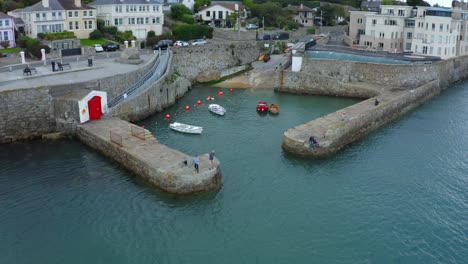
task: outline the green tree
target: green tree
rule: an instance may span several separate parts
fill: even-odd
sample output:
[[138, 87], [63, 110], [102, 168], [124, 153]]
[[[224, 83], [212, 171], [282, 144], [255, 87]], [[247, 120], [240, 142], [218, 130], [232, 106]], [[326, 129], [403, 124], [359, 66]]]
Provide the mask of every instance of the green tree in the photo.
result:
[[155, 31], [151, 30], [149, 32], [148, 30], [147, 37], [148, 38], [156, 37]]
[[236, 12], [231, 13], [227, 18], [227, 21], [228, 27], [233, 27], [237, 23], [238, 15]]
[[282, 9], [280, 4], [276, 2], [266, 2], [268, 3], [259, 4], [255, 5], [251, 10], [251, 13], [253, 17], [264, 18], [265, 20], [265, 24], [268, 25], [275, 25], [276, 23], [276, 18], [283, 15], [283, 9]]
[[248, 8], [252, 8], [255, 4], [254, 0], [244, 0], [242, 1], [243, 5], [247, 6]]
[[287, 24], [289, 20], [286, 17], [282, 16], [277, 16], [276, 19], [276, 23], [277, 27], [281, 29]]
[[178, 20], [182, 20], [182, 17], [186, 14], [192, 15], [193, 14], [191, 10], [184, 5], [182, 4], [176, 3], [178, 4], [173, 4], [171, 7], [171, 17], [174, 19]]
[[211, 0], [195, 0], [195, 2], [194, 6], [195, 12], [198, 12], [198, 9], [203, 6], [209, 6], [211, 4]]
[[326, 5], [321, 6], [322, 16], [322, 22], [324, 26], [334, 26], [335, 24], [335, 19], [336, 15], [335, 13], [335, 9], [333, 6], [333, 5], [328, 4]]
[[427, 2], [423, 0], [407, 0], [406, 2], [408, 6], [429, 6], [431, 5]]
[[102, 19], [98, 18], [96, 21], [97, 26], [97, 30], [102, 31], [100, 32], [105, 32], [105, 21]]

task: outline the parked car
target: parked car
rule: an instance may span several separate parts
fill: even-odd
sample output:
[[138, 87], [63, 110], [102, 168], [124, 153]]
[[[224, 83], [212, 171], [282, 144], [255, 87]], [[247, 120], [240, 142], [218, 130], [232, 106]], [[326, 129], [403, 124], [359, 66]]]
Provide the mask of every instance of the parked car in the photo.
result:
[[258, 29], [258, 26], [255, 24], [248, 24], [246, 27], [247, 30], [253, 30]]
[[93, 45], [96, 52], [103, 52], [104, 51], [103, 47], [99, 44], [95, 44]]
[[119, 45], [115, 43], [110, 43], [112, 42], [108, 43], [107, 43], [102, 46], [104, 50], [105, 51], [109, 52], [110, 51], [115, 51], [119, 50]]
[[264, 35], [259, 35], [257, 36], [257, 40], [261, 41], [262, 40], [271, 40], [271, 35], [269, 34], [262, 34]]
[[174, 45], [175, 46], [180, 47], [187, 46], [191, 45], [187, 42], [185, 41], [181, 41], [179, 40], [175, 42]]
[[285, 40], [289, 39], [289, 33], [285, 32], [278, 32], [274, 35], [273, 39], [278, 40]]
[[190, 43], [190, 45], [202, 45], [207, 44], [207, 41], [203, 39], [194, 39], [196, 40], [191, 40]]
[[171, 40], [165, 39], [167, 40], [161, 40], [156, 44], [153, 46], [153, 50], [157, 50], [160, 49], [164, 50], [171, 46], [173, 46], [173, 41]]

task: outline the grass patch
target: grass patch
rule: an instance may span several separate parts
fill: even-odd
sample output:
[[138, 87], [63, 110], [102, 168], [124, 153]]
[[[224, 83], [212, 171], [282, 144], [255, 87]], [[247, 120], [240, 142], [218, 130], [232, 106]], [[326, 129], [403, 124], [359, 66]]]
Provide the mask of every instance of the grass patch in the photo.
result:
[[100, 44], [102, 45], [113, 41], [106, 39], [105, 40], [104, 38], [95, 40], [89, 39], [80, 39], [80, 44], [83, 46], [93, 46], [95, 44]]
[[0, 49], [0, 53], [7, 54], [16, 53], [20, 53], [18, 52], [23, 51], [19, 48], [8, 48], [6, 49]]

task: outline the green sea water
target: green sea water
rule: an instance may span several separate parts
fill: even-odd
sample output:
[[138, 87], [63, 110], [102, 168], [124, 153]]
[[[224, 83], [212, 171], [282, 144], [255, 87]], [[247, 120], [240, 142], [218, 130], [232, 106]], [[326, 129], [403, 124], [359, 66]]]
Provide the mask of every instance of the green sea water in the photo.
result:
[[[287, 129], [357, 102], [349, 99], [281, 94], [265, 91], [235, 90], [232, 94], [226, 88], [222, 97], [217, 96], [218, 89], [203, 87], [195, 88], [171, 108], [139, 123], [153, 132], [160, 142], [191, 155], [206, 153], [213, 149], [221, 162], [224, 184], [221, 189], [211, 193], [189, 198], [178, 198], [154, 190], [117, 165], [76, 141], [36, 142], [0, 145], [0, 263], [468, 263], [468, 82], [452, 87], [421, 107], [348, 147], [332, 158], [323, 160], [306, 160], [285, 153], [281, 148], [283, 132]], [[170, 130], [164, 116], [167, 112], [171, 114], [171, 120], [205, 127], [202, 135], [187, 135]], [[256, 114], [255, 107], [258, 100], [278, 104], [282, 110], [278, 116]], [[228, 109], [224, 118], [208, 112], [206, 99], [209, 95], [217, 97], [214, 101]], [[198, 99], [205, 101], [202, 106], [195, 106]], [[192, 108], [185, 112], [186, 104]]]

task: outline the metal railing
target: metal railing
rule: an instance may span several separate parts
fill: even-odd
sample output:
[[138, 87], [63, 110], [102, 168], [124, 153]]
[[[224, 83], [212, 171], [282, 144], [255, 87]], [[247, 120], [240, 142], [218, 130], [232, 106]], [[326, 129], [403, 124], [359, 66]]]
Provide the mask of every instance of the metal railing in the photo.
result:
[[112, 99], [108, 103], [108, 109], [112, 108], [116, 106], [138, 92], [143, 90], [153, 83], [155, 81], [159, 79], [166, 71], [168, 64], [170, 55], [168, 50], [165, 55], [161, 54], [157, 59], [155, 63], [151, 69], [141, 78], [130, 87]]
[[146, 140], [146, 133], [145, 129], [140, 127], [131, 125], [131, 135], [140, 139], [145, 140]]
[[122, 136], [117, 133], [113, 132], [114, 131], [109, 131], [110, 133], [110, 141], [122, 147], [123, 147], [123, 140]]

